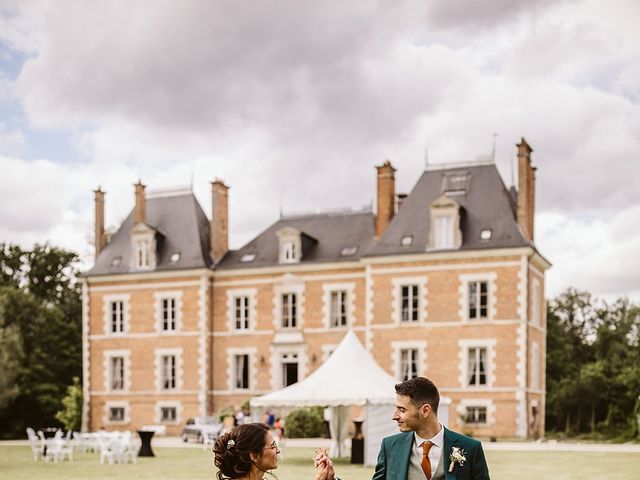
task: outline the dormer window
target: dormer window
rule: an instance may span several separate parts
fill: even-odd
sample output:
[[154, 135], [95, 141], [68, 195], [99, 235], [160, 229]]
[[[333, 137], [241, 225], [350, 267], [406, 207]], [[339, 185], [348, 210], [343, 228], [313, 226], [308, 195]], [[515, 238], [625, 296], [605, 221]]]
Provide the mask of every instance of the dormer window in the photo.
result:
[[466, 192], [468, 187], [469, 174], [466, 172], [453, 172], [455, 173], [446, 174], [443, 179], [442, 193], [447, 194], [462, 194]]
[[296, 246], [294, 241], [287, 241], [283, 242], [282, 249], [282, 259], [284, 263], [292, 263], [298, 261], [297, 256]]
[[285, 227], [275, 232], [279, 240], [279, 263], [298, 263], [301, 261], [303, 252], [302, 245], [302, 237], [305, 235], [299, 230], [292, 227]]
[[430, 227], [428, 245], [427, 250], [447, 250], [460, 248], [462, 241], [462, 234], [460, 224], [461, 208], [459, 203], [445, 195], [443, 195], [432, 203], [429, 208], [430, 222]]
[[137, 268], [148, 268], [149, 266], [150, 253], [149, 248], [149, 240], [140, 240], [136, 242], [136, 246], [135, 259]]

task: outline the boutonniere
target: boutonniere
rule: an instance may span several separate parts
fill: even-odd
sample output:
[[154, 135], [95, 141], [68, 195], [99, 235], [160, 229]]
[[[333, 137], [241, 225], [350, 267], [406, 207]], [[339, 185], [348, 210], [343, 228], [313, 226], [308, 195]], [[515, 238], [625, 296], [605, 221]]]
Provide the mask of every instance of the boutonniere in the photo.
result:
[[449, 458], [450, 461], [449, 472], [452, 472], [456, 463], [457, 463], [461, 466], [463, 466], [466, 459], [465, 455], [465, 451], [457, 447], [453, 447]]

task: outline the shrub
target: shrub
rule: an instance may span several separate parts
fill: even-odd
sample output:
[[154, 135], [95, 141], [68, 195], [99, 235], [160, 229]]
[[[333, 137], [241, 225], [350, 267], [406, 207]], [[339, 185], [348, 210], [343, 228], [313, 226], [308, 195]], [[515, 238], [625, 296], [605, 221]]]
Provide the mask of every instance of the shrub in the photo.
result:
[[312, 407], [310, 408], [301, 408], [291, 411], [286, 418], [285, 425], [286, 436], [294, 438], [310, 438], [323, 437], [325, 432], [325, 422], [323, 414], [323, 407]]

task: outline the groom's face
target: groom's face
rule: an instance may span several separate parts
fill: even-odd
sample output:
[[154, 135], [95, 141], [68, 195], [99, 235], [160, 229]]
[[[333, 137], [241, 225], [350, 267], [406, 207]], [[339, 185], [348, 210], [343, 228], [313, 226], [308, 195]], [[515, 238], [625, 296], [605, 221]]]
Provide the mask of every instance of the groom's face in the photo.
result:
[[393, 417], [393, 420], [397, 422], [399, 428], [401, 432], [414, 431], [419, 428], [423, 419], [423, 415], [420, 408], [412, 402], [411, 397], [400, 395], [396, 395], [396, 406]]

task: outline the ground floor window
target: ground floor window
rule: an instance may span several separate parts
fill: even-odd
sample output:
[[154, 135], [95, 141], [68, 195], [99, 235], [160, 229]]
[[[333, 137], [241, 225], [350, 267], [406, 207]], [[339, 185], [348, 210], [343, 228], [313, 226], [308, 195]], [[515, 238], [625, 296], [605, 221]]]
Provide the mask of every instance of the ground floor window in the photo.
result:
[[467, 406], [466, 409], [466, 423], [471, 424], [487, 424], [487, 407], [483, 406]]
[[175, 407], [161, 407], [160, 414], [161, 412], [161, 422], [175, 422], [177, 418], [177, 408]]

